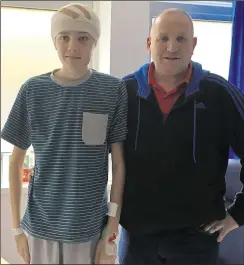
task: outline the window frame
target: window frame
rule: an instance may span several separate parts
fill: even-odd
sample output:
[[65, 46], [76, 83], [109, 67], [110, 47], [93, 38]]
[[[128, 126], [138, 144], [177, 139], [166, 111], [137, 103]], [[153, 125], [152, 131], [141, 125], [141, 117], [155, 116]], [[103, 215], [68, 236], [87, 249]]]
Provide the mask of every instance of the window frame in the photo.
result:
[[152, 1], [150, 7], [150, 16], [151, 20], [159, 14], [163, 9], [170, 8], [179, 8], [187, 12], [191, 16], [193, 20], [211, 21], [224, 22], [231, 22], [233, 15], [233, 2], [231, 1], [175, 1]]

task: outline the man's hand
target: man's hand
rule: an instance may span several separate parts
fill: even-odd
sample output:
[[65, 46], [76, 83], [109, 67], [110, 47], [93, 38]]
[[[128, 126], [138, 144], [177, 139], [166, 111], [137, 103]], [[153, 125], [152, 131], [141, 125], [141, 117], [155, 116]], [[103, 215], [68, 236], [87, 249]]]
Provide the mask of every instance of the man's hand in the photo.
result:
[[221, 242], [226, 235], [231, 231], [239, 227], [238, 226], [238, 225], [231, 215], [227, 212], [226, 211], [226, 215], [225, 219], [217, 221], [214, 222], [206, 226], [205, 226], [204, 230], [210, 233], [215, 233], [213, 232], [219, 231], [219, 235], [217, 241], [220, 242]]
[[[98, 243], [96, 248], [95, 259], [95, 264], [115, 264], [116, 259], [117, 255], [117, 253], [114, 255], [107, 255], [106, 248], [106, 243], [104, 239], [100, 239]], [[115, 245], [113, 246], [116, 247], [116, 243], [111, 243]]]
[[28, 241], [27, 236], [23, 233], [17, 236], [15, 236], [15, 239], [18, 253], [20, 254], [26, 264], [30, 264], [30, 257]]

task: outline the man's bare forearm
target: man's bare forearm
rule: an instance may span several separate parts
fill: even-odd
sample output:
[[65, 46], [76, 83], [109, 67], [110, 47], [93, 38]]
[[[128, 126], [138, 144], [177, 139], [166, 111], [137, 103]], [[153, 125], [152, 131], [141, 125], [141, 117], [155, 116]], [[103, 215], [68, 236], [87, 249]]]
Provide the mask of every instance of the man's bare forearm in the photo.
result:
[[12, 216], [12, 224], [13, 228], [17, 228], [20, 227], [20, 207], [21, 199], [22, 183], [23, 165], [26, 152], [27, 151], [20, 150], [19, 148], [15, 147], [13, 151], [10, 163], [9, 174], [9, 179], [10, 197]]
[[124, 165], [118, 165], [114, 167], [113, 172], [113, 178], [110, 195], [110, 202], [118, 205], [117, 211], [115, 217], [109, 216], [108, 221], [108, 227], [112, 232], [112, 230], [117, 231], [118, 225], [119, 225], [120, 215], [122, 205], [122, 201], [124, 184], [124, 176], [125, 172]]
[[19, 166], [15, 164], [11, 164], [10, 167], [9, 183], [10, 185], [10, 197], [12, 213], [12, 222], [13, 228], [16, 228], [20, 226], [20, 203], [21, 199], [22, 179], [22, 168], [19, 168]]
[[122, 144], [114, 144], [114, 146], [112, 146], [112, 183], [110, 195], [110, 202], [115, 204], [118, 206], [115, 217], [109, 216], [108, 221], [108, 230], [111, 232], [116, 232], [118, 229], [120, 217], [121, 208], [122, 206], [123, 194], [125, 178], [125, 167], [123, 157], [123, 151]]

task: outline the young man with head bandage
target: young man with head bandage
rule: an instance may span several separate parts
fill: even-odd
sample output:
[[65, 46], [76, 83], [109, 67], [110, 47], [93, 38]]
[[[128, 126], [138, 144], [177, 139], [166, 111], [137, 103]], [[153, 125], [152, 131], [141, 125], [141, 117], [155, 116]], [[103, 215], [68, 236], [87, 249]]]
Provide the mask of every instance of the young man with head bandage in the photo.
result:
[[[53, 14], [51, 25], [51, 34], [54, 45], [62, 65], [59, 69], [30, 78], [21, 87], [1, 135], [3, 139], [11, 143], [14, 147], [10, 167], [10, 192], [13, 223], [13, 229], [18, 251], [26, 263], [37, 264], [93, 264], [96, 255], [96, 263], [114, 263], [115, 257], [114, 241], [117, 235], [124, 181], [124, 166], [122, 144], [126, 136], [127, 94], [123, 81], [111, 76], [96, 71], [89, 68], [90, 59], [100, 36], [100, 24], [99, 19], [93, 10], [84, 5], [74, 3], [63, 7]], [[34, 175], [30, 178], [27, 207], [22, 220], [20, 220], [21, 171], [26, 152], [32, 144], [35, 155]], [[110, 204], [107, 206], [108, 154], [110, 148], [112, 153], [113, 179], [110, 197]]]

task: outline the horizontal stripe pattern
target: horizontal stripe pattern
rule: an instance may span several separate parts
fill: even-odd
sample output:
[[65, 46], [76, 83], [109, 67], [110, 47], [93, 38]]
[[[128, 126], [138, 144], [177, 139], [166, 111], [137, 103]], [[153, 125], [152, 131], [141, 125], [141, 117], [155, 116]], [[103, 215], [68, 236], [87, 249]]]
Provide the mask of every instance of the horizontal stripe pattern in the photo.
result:
[[[107, 210], [108, 155], [108, 151], [111, 144], [117, 142], [122, 142], [126, 137], [127, 95], [124, 82], [108, 75], [93, 71], [90, 78], [77, 86], [67, 87], [59, 85], [52, 80], [49, 73], [34, 77], [28, 80], [21, 88], [2, 132], [2, 138], [21, 149], [28, 149], [32, 144], [35, 154], [35, 164], [34, 175], [29, 182], [29, 191], [27, 208], [21, 223], [22, 227], [32, 236], [44, 239], [69, 243], [79, 243], [88, 241], [100, 233]], [[83, 127], [83, 112], [92, 114], [91, 119], [95, 114], [108, 115], [107, 124], [104, 130], [105, 137], [104, 141], [94, 144], [87, 144], [91, 139], [96, 140], [100, 135], [102, 128], [95, 126], [96, 131], [90, 131], [91, 138], [85, 139], [82, 133]], [[89, 119], [87, 126], [93, 126]]]
[[220, 85], [225, 88], [228, 93], [231, 97], [233, 101], [243, 120], [244, 120], [244, 95], [241, 91], [240, 89], [239, 89], [235, 86], [222, 77], [216, 74], [210, 73], [206, 78], [206, 80], [214, 82]]

